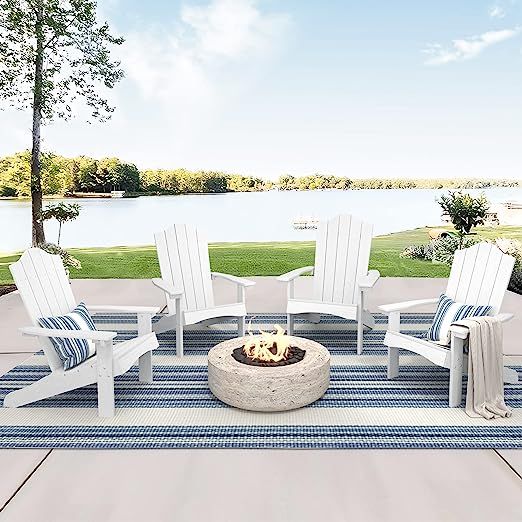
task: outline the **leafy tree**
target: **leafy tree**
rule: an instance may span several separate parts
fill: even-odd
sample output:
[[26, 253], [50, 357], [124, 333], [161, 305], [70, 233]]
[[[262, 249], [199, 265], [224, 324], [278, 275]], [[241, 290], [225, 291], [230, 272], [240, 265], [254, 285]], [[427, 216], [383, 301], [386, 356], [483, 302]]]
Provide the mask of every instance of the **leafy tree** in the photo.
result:
[[279, 188], [282, 190], [291, 190], [296, 188], [296, 179], [294, 176], [290, 175], [281, 175], [279, 179]]
[[14, 196], [19, 197], [29, 196], [30, 192], [30, 159], [31, 155], [29, 151], [25, 151], [8, 157], [3, 158], [0, 162], [0, 195], [12, 197]]
[[109, 117], [113, 109], [104, 98], [97, 93], [95, 87], [99, 82], [111, 89], [124, 75], [119, 63], [110, 60], [110, 45], [121, 45], [124, 39], [112, 36], [106, 23], [99, 24], [96, 19], [96, 0], [0, 0], [0, 97], [19, 109], [32, 109], [31, 189], [32, 201], [32, 240], [34, 245], [46, 242], [41, 218], [42, 203], [41, 154], [41, 124], [57, 118], [69, 118], [72, 113], [72, 104], [80, 97], [92, 111], [92, 118], [103, 120]]
[[472, 228], [484, 224], [490, 204], [484, 194], [474, 197], [468, 193], [464, 193], [460, 191], [453, 191], [446, 195], [441, 196], [438, 202], [444, 212], [448, 214], [452, 223], [457, 231], [460, 239], [460, 246], [462, 246], [464, 237], [469, 234]]
[[81, 156], [74, 159], [77, 168], [75, 190], [82, 192], [93, 192], [96, 190], [96, 186], [98, 182], [97, 175], [98, 165], [97, 160], [87, 157]]
[[103, 158], [98, 164], [98, 177], [101, 181], [100, 188], [102, 192], [107, 192], [113, 190], [123, 190], [133, 192], [139, 191], [139, 172], [136, 166], [132, 164], [123, 163], [117, 158]]
[[42, 221], [53, 219], [57, 220], [59, 224], [59, 228], [57, 242], [58, 246], [60, 243], [62, 224], [69, 221], [75, 220], [79, 215], [81, 207], [77, 204], [57, 203], [59, 204], [52, 204], [48, 205], [42, 210], [41, 215]]
[[202, 180], [202, 184], [201, 188], [203, 193], [226, 193], [228, 189], [227, 177], [223, 173], [209, 172], [202, 172], [201, 175]]
[[269, 188], [270, 182], [265, 181], [259, 178], [252, 177], [248, 176], [236, 175], [232, 175], [227, 177], [227, 190], [231, 192], [251, 192], [267, 190]]

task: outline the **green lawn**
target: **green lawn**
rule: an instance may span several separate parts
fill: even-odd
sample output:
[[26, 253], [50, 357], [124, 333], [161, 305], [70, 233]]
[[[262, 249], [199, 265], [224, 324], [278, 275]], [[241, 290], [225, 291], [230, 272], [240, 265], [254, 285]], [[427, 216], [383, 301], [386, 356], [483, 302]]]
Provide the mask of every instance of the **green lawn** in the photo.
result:
[[[274, 243], [219, 243], [209, 245], [212, 270], [241, 276], [268, 275], [279, 275], [295, 268], [313, 264], [314, 242], [278, 242]], [[154, 246], [144, 247], [120, 247], [71, 249], [71, 253], [82, 261], [82, 271], [71, 270], [71, 278], [150, 278], [159, 276], [159, 269]], [[449, 267], [424, 261], [399, 258], [399, 254], [408, 245], [428, 242], [427, 228], [421, 228], [377, 237], [373, 239], [370, 267], [379, 270], [382, 276], [408, 277], [446, 277], [449, 272]], [[492, 229], [482, 228], [477, 229], [478, 234], [491, 238], [502, 236], [522, 240], [522, 227], [497, 227]], [[0, 284], [7, 284], [13, 282], [7, 266], [18, 259], [19, 254], [0, 256]]]

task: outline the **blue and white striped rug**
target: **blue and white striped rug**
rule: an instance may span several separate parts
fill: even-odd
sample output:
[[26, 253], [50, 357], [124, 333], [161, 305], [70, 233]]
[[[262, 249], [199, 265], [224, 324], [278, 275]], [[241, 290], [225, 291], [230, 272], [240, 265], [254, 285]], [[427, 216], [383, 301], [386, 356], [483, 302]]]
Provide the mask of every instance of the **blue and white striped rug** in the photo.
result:
[[[462, 409], [448, 409], [448, 372], [409, 352], [402, 352], [400, 378], [392, 381], [386, 380], [386, 351], [382, 343], [386, 322], [385, 316], [376, 315], [376, 329], [365, 333], [364, 354], [358, 357], [355, 352], [355, 329], [343, 320], [325, 317], [318, 325], [298, 321], [295, 334], [314, 339], [327, 347], [332, 355], [331, 386], [322, 399], [306, 408], [283, 413], [254, 413], [231, 408], [214, 398], [207, 387], [206, 354], [211, 347], [221, 341], [235, 336], [234, 324], [228, 323], [185, 333], [185, 356], [180, 362], [174, 355], [175, 335], [170, 333], [159, 335], [160, 347], [154, 354], [154, 384], [139, 384], [137, 366], [116, 380], [116, 416], [112, 419], [98, 419], [96, 385], [91, 386], [17, 409], [0, 408], [0, 448], [361, 448], [522, 448], [522, 384], [505, 387], [506, 403], [515, 410], [512, 418], [490, 421], [469, 418]], [[38, 354], [0, 378], [0, 399], [13, 390], [34, 382], [49, 372], [43, 354]], [[135, 335], [135, 316], [97, 316], [98, 328], [117, 330], [121, 341]], [[402, 328], [414, 335], [423, 336], [432, 318], [431, 314], [404, 314]], [[268, 328], [275, 323], [284, 324], [285, 316], [278, 314], [259, 314], [253, 318], [253, 326]], [[513, 358], [512, 363], [522, 377], [522, 360]]]

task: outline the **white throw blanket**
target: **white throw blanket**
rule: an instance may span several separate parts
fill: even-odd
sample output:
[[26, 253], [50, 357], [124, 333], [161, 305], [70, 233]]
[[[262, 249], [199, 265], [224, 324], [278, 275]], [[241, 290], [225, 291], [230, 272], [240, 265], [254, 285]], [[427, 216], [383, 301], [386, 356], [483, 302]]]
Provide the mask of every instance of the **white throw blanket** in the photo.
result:
[[496, 317], [477, 317], [460, 320], [456, 323], [469, 329], [468, 346], [468, 373], [466, 407], [466, 413], [472, 417], [482, 417], [488, 419], [511, 416], [512, 412], [506, 405], [504, 399], [503, 356], [503, 339], [502, 324]]

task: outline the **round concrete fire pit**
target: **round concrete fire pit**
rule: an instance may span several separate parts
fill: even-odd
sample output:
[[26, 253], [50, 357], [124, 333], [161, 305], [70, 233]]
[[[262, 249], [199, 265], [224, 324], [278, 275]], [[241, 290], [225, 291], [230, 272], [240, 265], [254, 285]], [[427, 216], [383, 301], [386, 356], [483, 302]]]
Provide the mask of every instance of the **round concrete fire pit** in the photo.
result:
[[309, 404], [321, 398], [329, 386], [330, 354], [322, 345], [307, 339], [291, 336], [291, 345], [307, 351], [301, 362], [284, 366], [261, 367], [248, 365], [235, 360], [232, 355], [233, 350], [244, 345], [247, 337], [233, 339], [220, 343], [210, 350], [208, 356], [208, 380], [210, 389], [217, 398], [230, 405], [242, 409], [267, 412], [292, 410]]

